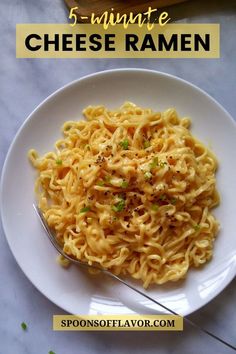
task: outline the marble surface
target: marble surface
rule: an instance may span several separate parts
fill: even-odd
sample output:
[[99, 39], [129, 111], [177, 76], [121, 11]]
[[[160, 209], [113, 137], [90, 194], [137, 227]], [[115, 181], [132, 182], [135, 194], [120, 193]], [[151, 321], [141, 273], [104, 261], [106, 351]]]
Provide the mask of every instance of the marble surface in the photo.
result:
[[[24, 0], [11, 0], [0, 3], [1, 14], [0, 23], [1, 30], [0, 39], [1, 52], [0, 60], [0, 166], [2, 167], [9, 146], [21, 124], [35, 107], [52, 92], [70, 81], [87, 74], [111, 68], [138, 67], [158, 70], [173, 74], [190, 81], [205, 90], [217, 100], [235, 117], [236, 48], [235, 44], [236, 28], [236, 1], [192, 1], [176, 6], [169, 10], [170, 16], [177, 21], [201, 23], [208, 22], [221, 24], [221, 59], [206, 59], [132, 60], [119, 59], [107, 60], [85, 60], [71, 59], [67, 60], [15, 59], [15, 23], [67, 23], [67, 11], [62, 0], [42, 0], [38, 1]], [[0, 309], [1, 313], [0, 330], [0, 353], [9, 354], [43, 354], [52, 350], [57, 354], [92, 353], [158, 353], [162, 354], [173, 353], [233, 353], [233, 350], [227, 348], [201, 332], [187, 325], [183, 333], [159, 332], [146, 332], [140, 333], [130, 332], [52, 332], [52, 314], [63, 314], [63, 311], [48, 300], [30, 283], [16, 263], [7, 244], [3, 230], [0, 225]], [[196, 322], [236, 345], [235, 325], [236, 321], [235, 299], [236, 295], [236, 284], [234, 280], [216, 299], [189, 317]], [[28, 324], [28, 332], [23, 332], [20, 325], [23, 320]]]

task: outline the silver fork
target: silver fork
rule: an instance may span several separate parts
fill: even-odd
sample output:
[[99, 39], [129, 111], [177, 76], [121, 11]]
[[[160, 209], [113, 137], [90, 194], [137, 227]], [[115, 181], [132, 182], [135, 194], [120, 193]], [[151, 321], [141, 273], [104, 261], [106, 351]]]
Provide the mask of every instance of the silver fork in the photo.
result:
[[58, 243], [47, 223], [46, 219], [44, 218], [43, 214], [38, 206], [37, 207], [34, 203], [33, 206], [49, 239], [53, 245], [61, 255], [71, 262], [85, 268], [95, 269], [98, 270], [114, 279], [115, 279], [134, 291], [139, 294], [161, 307], [170, 313], [174, 315], [182, 317], [185, 322], [189, 324], [210, 336], [218, 341], [236, 351], [236, 347], [235, 347], [207, 330], [203, 328], [197, 324], [186, 317], [180, 315], [171, 309], [152, 298], [150, 296], [136, 288], [111, 272], [98, 266], [88, 264], [75, 259], [71, 257], [66, 254]]

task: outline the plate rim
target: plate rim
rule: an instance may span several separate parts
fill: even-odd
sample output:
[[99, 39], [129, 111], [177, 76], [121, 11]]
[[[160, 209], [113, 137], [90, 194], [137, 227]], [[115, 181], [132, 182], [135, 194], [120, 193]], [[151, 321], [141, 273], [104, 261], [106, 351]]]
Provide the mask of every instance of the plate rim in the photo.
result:
[[[3, 213], [4, 206], [3, 205], [3, 188], [6, 175], [7, 166], [9, 158], [16, 142], [21, 133], [27, 124], [34, 115], [46, 102], [51, 100], [55, 96], [68, 88], [88, 79], [101, 76], [108, 75], [112, 73], [123, 72], [121, 73], [130, 72], [137, 72], [146, 73], [159, 76], [163, 78], [169, 78], [190, 87], [203, 95], [220, 109], [228, 118], [236, 130], [236, 122], [228, 111], [214, 98], [204, 90], [192, 83], [175, 75], [160, 71], [149, 69], [131, 67], [133, 68], [120, 68], [105, 70], [94, 72], [71, 81], [55, 90], [36, 106], [19, 127], [11, 143], [5, 156], [1, 175], [0, 186], [0, 202], [1, 220], [4, 234], [9, 248], [17, 264], [26, 277], [40, 293], [61, 309], [69, 313], [73, 313], [64, 305], [63, 306], [56, 299], [45, 293], [45, 290], [37, 284], [37, 286], [18, 261], [17, 256], [12, 249], [10, 240], [6, 230], [7, 229]], [[234, 270], [226, 283], [221, 285], [203, 304], [197, 305], [195, 309], [186, 312], [181, 316], [186, 316], [195, 312], [209, 303], [225, 289], [232, 281], [236, 275], [236, 266], [234, 266]]]

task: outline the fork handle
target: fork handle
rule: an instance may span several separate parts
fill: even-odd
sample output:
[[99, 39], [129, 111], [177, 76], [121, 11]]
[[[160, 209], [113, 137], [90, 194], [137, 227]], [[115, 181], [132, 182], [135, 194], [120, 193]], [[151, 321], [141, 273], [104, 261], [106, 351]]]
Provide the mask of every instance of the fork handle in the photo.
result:
[[236, 347], [227, 342], [219, 337], [200, 326], [196, 323], [192, 321], [188, 318], [184, 316], [180, 316], [179, 314], [162, 304], [151, 297], [145, 293], [136, 288], [119, 277], [112, 273], [106, 270], [103, 270], [104, 273], [117, 280], [129, 288], [161, 307], [174, 315], [182, 317], [184, 321], [192, 326], [197, 329], [210, 336], [221, 343], [232, 349], [236, 351]]

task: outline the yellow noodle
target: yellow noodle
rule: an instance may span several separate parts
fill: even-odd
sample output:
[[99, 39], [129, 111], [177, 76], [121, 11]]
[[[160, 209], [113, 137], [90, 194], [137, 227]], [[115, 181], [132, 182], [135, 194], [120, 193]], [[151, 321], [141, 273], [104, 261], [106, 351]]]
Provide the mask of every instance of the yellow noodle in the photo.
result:
[[102, 106], [88, 107], [83, 112], [87, 120], [65, 122], [63, 126], [64, 138], [55, 142], [56, 150], [40, 157], [35, 150], [29, 150], [29, 159], [38, 172], [36, 187], [39, 205], [49, 225], [55, 232], [59, 242], [64, 246], [64, 251], [69, 255], [82, 261], [101, 266], [117, 274], [127, 274], [142, 281], [145, 288], [153, 283], [162, 284], [168, 281], [177, 281], [185, 276], [190, 266], [198, 267], [210, 259], [213, 253], [213, 243], [219, 227], [218, 223], [211, 213], [211, 209], [219, 203], [219, 197], [216, 188], [215, 174], [217, 163], [215, 156], [200, 142], [193, 137], [189, 130], [190, 120], [186, 118], [180, 119], [173, 108], [160, 114], [127, 102], [119, 109], [111, 111]]

